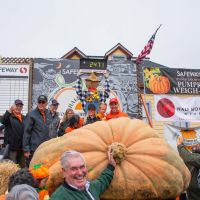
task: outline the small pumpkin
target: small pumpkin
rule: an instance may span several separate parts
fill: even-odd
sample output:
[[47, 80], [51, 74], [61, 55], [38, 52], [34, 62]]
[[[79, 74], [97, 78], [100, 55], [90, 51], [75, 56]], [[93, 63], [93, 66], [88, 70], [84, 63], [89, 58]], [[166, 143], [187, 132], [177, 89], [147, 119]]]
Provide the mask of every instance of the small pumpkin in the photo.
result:
[[93, 180], [99, 176], [108, 163], [107, 152], [109, 148], [113, 149], [115, 159], [118, 163], [115, 170], [115, 174], [111, 184], [102, 197], [104, 199], [149, 199], [162, 199], [173, 198], [183, 191], [187, 188], [190, 180], [190, 173], [175, 150], [174, 150], [146, 123], [140, 120], [122, 117], [117, 119], [112, 119], [108, 121], [102, 121], [91, 124], [75, 130], [71, 134], [67, 134], [61, 137], [53, 139], [42, 144], [36, 151], [31, 162], [30, 166], [33, 166], [37, 163], [45, 164], [50, 167], [49, 171], [50, 175], [47, 183], [51, 194], [62, 182], [63, 178], [60, 161], [60, 157], [64, 151], [72, 149], [80, 152], [84, 155], [88, 169], [88, 178]]
[[149, 81], [149, 88], [153, 93], [158, 94], [164, 94], [169, 92], [170, 88], [170, 82], [168, 78], [164, 76], [161, 76], [155, 75], [151, 77]]

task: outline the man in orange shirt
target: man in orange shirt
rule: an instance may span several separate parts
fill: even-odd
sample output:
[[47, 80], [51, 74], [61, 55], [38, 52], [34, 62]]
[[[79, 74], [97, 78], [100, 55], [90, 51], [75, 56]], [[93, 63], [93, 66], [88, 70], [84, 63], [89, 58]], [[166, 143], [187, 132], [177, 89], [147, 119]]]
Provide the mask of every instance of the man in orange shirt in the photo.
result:
[[127, 117], [129, 116], [125, 113], [120, 111], [119, 108], [119, 103], [117, 99], [118, 98], [114, 98], [110, 99], [109, 105], [111, 110], [109, 114], [107, 114], [106, 119], [107, 120], [108, 120], [121, 117]]

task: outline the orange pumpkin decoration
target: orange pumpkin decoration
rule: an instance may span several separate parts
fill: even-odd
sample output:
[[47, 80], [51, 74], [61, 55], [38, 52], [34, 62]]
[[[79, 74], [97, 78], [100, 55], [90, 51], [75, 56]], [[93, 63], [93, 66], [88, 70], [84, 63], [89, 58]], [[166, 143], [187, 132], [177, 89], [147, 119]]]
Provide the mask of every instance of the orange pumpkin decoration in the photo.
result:
[[155, 75], [151, 77], [149, 81], [149, 88], [153, 93], [158, 94], [164, 94], [169, 92], [170, 88], [170, 82], [168, 78], [164, 76], [155, 76]]
[[118, 164], [117, 164], [114, 177], [110, 186], [102, 196], [103, 199], [149, 199], [162, 199], [173, 198], [183, 191], [187, 188], [190, 180], [190, 173], [179, 156], [176, 151], [171, 148], [149, 125], [142, 121], [136, 119], [132, 120], [128, 118], [122, 117], [123, 118], [114, 119], [107, 121], [102, 121], [91, 124], [75, 130], [71, 134], [67, 134], [59, 138], [53, 139], [42, 144], [35, 153], [30, 165], [33, 166], [37, 163], [45, 164], [49, 167], [50, 175], [47, 184], [51, 193], [62, 183], [63, 179], [60, 161], [60, 157], [65, 150], [76, 150], [80, 152], [84, 155], [88, 169], [88, 179], [96, 179], [106, 167], [108, 163], [107, 154], [108, 148], [112, 148], [114, 152], [114, 157]]

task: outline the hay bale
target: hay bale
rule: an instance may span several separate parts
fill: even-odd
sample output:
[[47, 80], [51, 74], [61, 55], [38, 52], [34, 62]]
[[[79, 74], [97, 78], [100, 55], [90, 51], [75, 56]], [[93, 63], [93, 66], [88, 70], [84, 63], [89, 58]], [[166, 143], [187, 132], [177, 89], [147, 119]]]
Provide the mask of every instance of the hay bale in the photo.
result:
[[5, 194], [5, 193], [7, 190], [8, 186], [8, 182], [11, 175], [15, 173], [15, 172], [19, 170], [19, 169], [18, 165], [13, 162], [9, 160], [4, 160], [0, 162], [0, 195]]

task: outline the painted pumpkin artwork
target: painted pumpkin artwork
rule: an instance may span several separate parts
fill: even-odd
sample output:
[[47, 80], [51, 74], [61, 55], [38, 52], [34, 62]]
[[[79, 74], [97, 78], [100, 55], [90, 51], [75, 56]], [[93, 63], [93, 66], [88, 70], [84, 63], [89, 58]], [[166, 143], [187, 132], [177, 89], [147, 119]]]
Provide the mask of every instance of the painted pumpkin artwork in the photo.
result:
[[149, 88], [153, 93], [158, 94], [165, 94], [169, 92], [170, 88], [170, 82], [168, 78], [164, 76], [157, 76], [155, 75], [151, 77], [149, 81]]
[[85, 158], [88, 170], [88, 178], [91, 180], [98, 178], [100, 174], [106, 167], [108, 163], [107, 152], [110, 147], [113, 150], [115, 159], [117, 163], [115, 170], [114, 177], [110, 185], [101, 198], [103, 199], [122, 200], [136, 199], [144, 200], [174, 198], [187, 188], [190, 181], [190, 173], [182, 160], [179, 156], [177, 152], [170, 147], [158, 133], [142, 120], [125, 118], [114, 119], [107, 121], [96, 122], [75, 130], [71, 134], [67, 134], [61, 137], [50, 140], [39, 146], [35, 153], [30, 165], [32, 168], [35, 164], [39, 163], [47, 165], [50, 169], [50, 174], [48, 182], [48, 187], [51, 193], [63, 182], [62, 169], [61, 171], [60, 157], [65, 150], [75, 150], [81, 152]]

